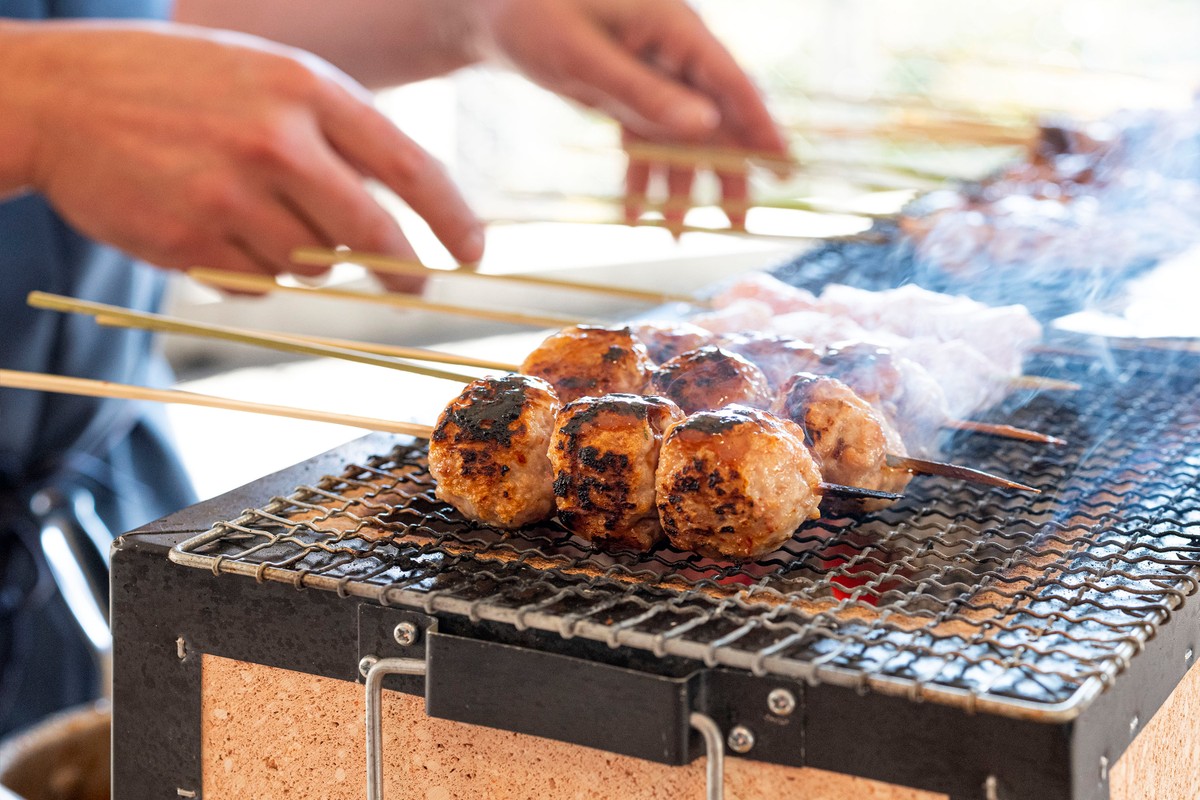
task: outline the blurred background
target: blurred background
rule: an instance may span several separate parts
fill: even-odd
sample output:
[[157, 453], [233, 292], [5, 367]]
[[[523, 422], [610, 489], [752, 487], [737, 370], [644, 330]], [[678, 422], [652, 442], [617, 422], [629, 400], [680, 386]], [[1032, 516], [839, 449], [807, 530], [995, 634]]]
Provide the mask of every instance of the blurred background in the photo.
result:
[[[1039, 121], [1055, 118], [1098, 120], [1123, 109], [1182, 109], [1192, 104], [1200, 68], [1200, 4], [1179, 0], [1014, 0], [1001, 4], [921, 0], [899, 3], [876, 0], [698, 0], [694, 5], [757, 81], [790, 134], [793, 153], [805, 166], [786, 180], [765, 170], [754, 172], [752, 198], [815, 210], [755, 209], [748, 220], [751, 231], [788, 234], [781, 239], [688, 232], [676, 243], [665, 230], [601, 224], [618, 220], [624, 163], [616, 127], [601, 116], [551, 96], [516, 75], [488, 67], [381, 93], [379, 102], [401, 127], [446, 163], [480, 214], [493, 220], [484, 270], [557, 275], [634, 286], [699, 287], [741, 271], [772, 266], [813, 245], [796, 234], [820, 236], [861, 231], [870, 221], [828, 210], [893, 211], [913, 196], [954, 180], [976, 178], [1022, 158]], [[290, 359], [264, 351], [176, 337], [165, 343], [184, 388], [250, 399], [429, 421], [454, 389], [444, 382], [399, 377], [361, 366]], [[176, 285], [172, 313], [202, 320], [403, 344], [430, 345], [513, 332], [494, 356], [518, 361], [532, 340], [506, 326], [289, 296], [230, 300], [182, 279]], [[357, 436], [356, 430], [173, 406], [180, 444], [202, 497], [211, 496]], [[632, 314], [645, 309], [587, 297], [486, 287], [448, 278], [430, 281], [428, 298], [468, 304], [551, 308], [566, 314]], [[453, 266], [422, 223], [393, 203], [426, 263]], [[372, 282], [360, 269], [343, 265], [332, 276], [335, 284], [368, 290]], [[688, 224], [721, 226], [720, 211], [700, 208], [689, 215]], [[700, 181], [695, 194], [701, 203], [716, 199], [714, 181]]]

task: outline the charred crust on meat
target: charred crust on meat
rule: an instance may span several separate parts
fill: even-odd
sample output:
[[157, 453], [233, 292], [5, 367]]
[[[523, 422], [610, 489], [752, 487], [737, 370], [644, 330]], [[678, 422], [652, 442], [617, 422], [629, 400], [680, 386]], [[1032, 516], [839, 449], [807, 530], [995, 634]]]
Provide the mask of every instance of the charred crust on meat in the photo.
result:
[[521, 416], [530, 399], [530, 390], [536, 386], [527, 376], [512, 375], [503, 377], [477, 381], [469, 385], [460, 396], [448, 406], [432, 436], [433, 441], [442, 442], [455, 440], [465, 443], [483, 443], [506, 447], [511, 446], [513, 439], [526, 433], [527, 427]]

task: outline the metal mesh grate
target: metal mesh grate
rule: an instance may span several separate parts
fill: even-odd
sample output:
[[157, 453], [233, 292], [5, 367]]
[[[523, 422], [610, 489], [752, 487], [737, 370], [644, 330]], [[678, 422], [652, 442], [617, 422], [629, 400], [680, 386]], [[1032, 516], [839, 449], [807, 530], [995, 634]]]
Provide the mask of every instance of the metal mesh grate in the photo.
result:
[[751, 565], [726, 565], [664, 547], [648, 554], [599, 554], [554, 524], [508, 536], [467, 522], [434, 497], [422, 446], [410, 443], [242, 515], [180, 545], [171, 558], [189, 565], [375, 599], [379, 602], [494, 621], [776, 675], [861, 687], [1013, 715], [1068, 718], [1099, 692], [1197, 586], [1196, 569], [1200, 561], [1200, 409], [1195, 401], [1199, 361], [1167, 362], [1152, 370], [1058, 360], [1039, 364], [1042, 371], [1084, 382], [1086, 389], [1072, 394], [1011, 396], [994, 417], [1065, 436], [1072, 444], [1061, 449], [961, 434], [946, 439], [953, 460], [1017, 477], [1044, 492], [1033, 497], [928, 477], [917, 478], [902, 503], [861, 519], [826, 518], [802, 529], [783, 549]]

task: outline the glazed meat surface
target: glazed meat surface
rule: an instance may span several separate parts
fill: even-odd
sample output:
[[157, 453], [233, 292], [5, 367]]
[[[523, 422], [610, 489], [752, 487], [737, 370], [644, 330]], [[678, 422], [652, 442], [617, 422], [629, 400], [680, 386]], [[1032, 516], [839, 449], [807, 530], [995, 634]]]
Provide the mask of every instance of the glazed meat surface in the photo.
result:
[[555, 508], [552, 473], [548, 450], [560, 404], [551, 385], [540, 379], [516, 374], [500, 378], [485, 378], [472, 382], [442, 411], [431, 437], [429, 452], [429, 469], [436, 482], [436, 497], [452, 505], [469, 519], [508, 530], [552, 518]]
[[629, 327], [574, 326], [553, 334], [532, 351], [522, 364], [521, 371], [525, 374], [544, 379], [552, 385], [562, 403], [568, 403], [585, 396], [599, 396], [612, 393], [626, 393], [641, 394], [645, 392], [653, 366], [645, 346], [637, 338]]
[[[805, 439], [826, 481], [847, 486], [903, 493], [911, 476], [908, 471], [888, 467], [886, 454], [905, 455], [904, 445], [895, 429], [868, 403], [843, 382], [831, 377], [800, 373], [793, 377], [783, 389], [771, 410], [778, 416], [794, 421], [803, 429]], [[855, 508], [873, 510], [887, 506], [887, 501], [867, 501], [851, 506], [838, 498], [836, 505], [841, 511]], [[835, 498], [827, 498], [827, 506]]]
[[685, 353], [661, 365], [653, 374], [651, 380], [651, 391], [672, 400], [690, 415], [698, 411], [718, 409], [731, 404], [741, 404], [757, 408], [767, 408], [772, 400], [769, 384], [762, 371], [743, 357], [716, 346], [707, 346]]
[[780, 548], [802, 523], [819, 515], [821, 473], [803, 440], [803, 432], [795, 423], [747, 406], [732, 406], [721, 410], [695, 413], [671, 429], [662, 446], [656, 478], [657, 501], [661, 524], [674, 546], [715, 558], [737, 560], [754, 559]]
[[655, 498], [655, 477], [664, 430], [685, 417], [672, 401], [660, 397], [613, 394], [598, 398], [586, 397], [566, 405], [559, 414], [549, 452], [554, 478], [554, 492], [560, 521], [578, 536], [598, 544], [611, 544], [640, 551], [648, 550], [663, 538]]

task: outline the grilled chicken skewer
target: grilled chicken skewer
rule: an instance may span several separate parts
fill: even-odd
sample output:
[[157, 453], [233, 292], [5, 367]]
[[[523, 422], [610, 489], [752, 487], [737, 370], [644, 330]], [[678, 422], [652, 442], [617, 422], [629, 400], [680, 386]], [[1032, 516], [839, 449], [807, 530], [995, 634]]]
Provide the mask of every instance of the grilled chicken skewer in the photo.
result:
[[[659, 441], [671, 426], [682, 421], [684, 414], [667, 399], [634, 395], [615, 395], [577, 400], [559, 412], [558, 399], [546, 381], [521, 375], [476, 380], [446, 407], [432, 431], [429, 458], [430, 472], [437, 481], [436, 495], [471, 519], [507, 530], [549, 519], [557, 512], [570, 529], [593, 541], [613, 541], [646, 550], [661, 537], [654, 523], [655, 509], [654, 480]], [[900, 496], [823, 483], [817, 474], [818, 493], [897, 500]]]

